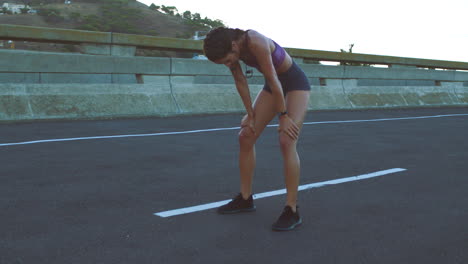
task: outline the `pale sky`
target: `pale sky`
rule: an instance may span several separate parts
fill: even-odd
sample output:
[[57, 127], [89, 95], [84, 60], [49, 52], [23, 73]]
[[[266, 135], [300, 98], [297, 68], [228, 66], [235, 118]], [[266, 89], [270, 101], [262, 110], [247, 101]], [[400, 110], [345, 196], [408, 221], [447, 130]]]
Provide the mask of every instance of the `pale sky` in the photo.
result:
[[152, 2], [156, 5], [175, 6], [181, 14], [188, 9], [193, 13], [200, 13], [202, 17], [222, 20], [228, 27], [246, 29], [253, 29], [265, 35], [284, 47], [333, 51], [348, 50], [350, 44], [354, 43], [353, 53], [359, 53], [468, 62], [468, 0], [394, 0], [390, 1], [368, 0], [295, 0], [283, 1], [237, 0], [228, 1], [216, 0], [137, 0], [149, 6]]

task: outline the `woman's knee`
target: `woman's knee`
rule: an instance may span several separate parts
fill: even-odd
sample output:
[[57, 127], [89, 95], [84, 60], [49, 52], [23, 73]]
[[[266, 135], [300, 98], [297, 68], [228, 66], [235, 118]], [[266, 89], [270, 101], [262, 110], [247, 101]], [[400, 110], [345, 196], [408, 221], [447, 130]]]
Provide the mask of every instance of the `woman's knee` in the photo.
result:
[[281, 132], [279, 136], [279, 142], [282, 153], [287, 152], [295, 148], [296, 146], [297, 140], [295, 140], [288, 136], [286, 133], [282, 132]]
[[250, 128], [246, 127], [245, 127], [240, 130], [238, 140], [239, 138], [239, 143], [241, 147], [241, 148], [246, 147], [252, 147], [255, 143], [256, 137], [252, 130]]

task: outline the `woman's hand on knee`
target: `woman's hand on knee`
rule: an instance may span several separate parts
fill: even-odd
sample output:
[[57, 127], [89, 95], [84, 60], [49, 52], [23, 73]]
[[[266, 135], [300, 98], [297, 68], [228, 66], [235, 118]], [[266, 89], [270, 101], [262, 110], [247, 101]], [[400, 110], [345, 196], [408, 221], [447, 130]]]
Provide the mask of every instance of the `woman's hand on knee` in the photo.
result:
[[281, 117], [280, 116], [278, 131], [280, 133], [284, 133], [292, 139], [294, 140], [298, 140], [299, 135], [300, 131], [299, 127], [289, 116], [285, 115]]
[[[247, 115], [246, 115], [242, 118], [241, 125], [241, 130], [240, 134], [247, 136], [251, 133], [255, 136], [256, 136], [255, 125], [255, 118], [251, 116]], [[248, 130], [249, 130], [249, 132], [245, 131]]]

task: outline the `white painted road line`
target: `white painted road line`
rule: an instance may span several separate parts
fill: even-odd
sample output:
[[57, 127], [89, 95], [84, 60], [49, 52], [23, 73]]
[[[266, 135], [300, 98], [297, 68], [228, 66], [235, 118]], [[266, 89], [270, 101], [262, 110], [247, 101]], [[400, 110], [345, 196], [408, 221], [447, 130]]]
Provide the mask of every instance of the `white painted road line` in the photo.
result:
[[75, 141], [84, 140], [108, 139], [119, 138], [143, 137], [156, 136], [172, 135], [187, 134], [218, 131], [232, 130], [236, 130], [240, 127], [233, 127], [231, 128], [205, 129], [201, 130], [182, 131], [178, 132], [164, 132], [160, 133], [140, 134], [119, 135], [107, 136], [103, 136], [83, 137], [71, 138], [55, 139], [39, 140], [22, 142], [12, 143], [4, 143], [0, 144], [0, 146], [7, 146], [22, 145], [42, 143], [55, 142]]
[[373, 119], [365, 120], [358, 120], [338, 121], [329, 121], [315, 122], [311, 122], [309, 123], [305, 122], [304, 125], [309, 125], [326, 124], [347, 123], [353, 123], [370, 122], [374, 122], [393, 121], [406, 120], [425, 119], [436, 118], [451, 117], [464, 116], [468, 116], [468, 114], [447, 114], [449, 115], [444, 115], [426, 116], [412, 117], [392, 118]]
[[[385, 170], [366, 174], [350, 177], [321, 182], [313, 183], [299, 186], [299, 191], [301, 191], [309, 189], [322, 187], [328, 185], [332, 185], [354, 181], [356, 181], [382, 176], [399, 172], [406, 171], [406, 169], [400, 168], [395, 168], [391, 169]], [[164, 218], [169, 217], [201, 211], [216, 208], [227, 203], [232, 200], [224, 200], [221, 201], [210, 203], [200, 205], [177, 209], [155, 213], [153, 214]], [[286, 189], [272, 191], [252, 195], [254, 199], [260, 199], [275, 196], [281, 195], [286, 193]]]
[[[157, 136], [174, 135], [201, 133], [211, 132], [233, 130], [237, 130], [241, 127], [231, 127], [229, 128], [222, 128], [206, 129], [172, 132], [153, 133], [145, 134], [138, 134], [120, 135], [104, 136], [82, 137], [71, 138], [53, 139], [38, 140], [30, 141], [7, 143], [0, 143], [0, 147], [23, 145], [36, 144], [40, 143], [61, 142], [71, 141], [88, 140], [111, 139], [120, 138], [143, 137]], [[350, 123], [373, 122], [395, 121], [404, 120], [427, 119], [432, 118], [453, 117], [468, 116], [468, 114], [449, 114], [447, 115], [424, 116], [414, 117], [391, 118], [360, 120], [329, 121], [309, 122], [305, 122], [304, 125], [336, 124], [343, 123]], [[270, 125], [267, 127], [276, 127], [279, 125]]]

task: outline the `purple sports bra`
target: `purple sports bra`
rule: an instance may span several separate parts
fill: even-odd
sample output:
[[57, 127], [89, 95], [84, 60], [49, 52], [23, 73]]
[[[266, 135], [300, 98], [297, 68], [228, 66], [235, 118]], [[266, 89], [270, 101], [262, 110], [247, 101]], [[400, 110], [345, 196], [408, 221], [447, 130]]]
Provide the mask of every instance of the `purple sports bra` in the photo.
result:
[[[275, 45], [275, 49], [271, 54], [273, 64], [275, 69], [278, 69], [282, 64], [285, 59], [286, 55], [286, 51], [279, 45], [274, 41], [273, 41]], [[251, 61], [249, 61], [243, 60], [244, 63], [252, 67], [259, 69], [259, 65], [257, 61], [255, 59]], [[248, 30], [247, 29], [246, 34], [246, 47], [247, 47], [250, 37], [249, 39]], [[252, 56], [250, 57], [254, 58], [256, 57]]]

